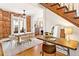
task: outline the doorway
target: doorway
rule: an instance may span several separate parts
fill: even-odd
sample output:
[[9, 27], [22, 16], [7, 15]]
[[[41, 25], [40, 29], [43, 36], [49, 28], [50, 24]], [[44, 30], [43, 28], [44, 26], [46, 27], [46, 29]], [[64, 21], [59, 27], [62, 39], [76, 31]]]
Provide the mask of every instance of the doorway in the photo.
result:
[[35, 28], [35, 35], [43, 35], [43, 21], [37, 21], [34, 26]]

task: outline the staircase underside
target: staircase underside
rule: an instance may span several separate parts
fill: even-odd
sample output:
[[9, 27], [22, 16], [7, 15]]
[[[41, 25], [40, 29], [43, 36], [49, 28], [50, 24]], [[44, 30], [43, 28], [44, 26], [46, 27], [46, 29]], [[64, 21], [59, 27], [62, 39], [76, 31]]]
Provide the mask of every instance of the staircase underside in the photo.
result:
[[62, 6], [61, 8], [60, 4], [56, 3], [41, 3], [41, 5], [45, 7], [46, 8], [47, 8], [58, 15], [62, 17], [66, 20], [75, 25], [78, 27], [79, 27], [79, 17], [76, 17], [76, 10], [69, 11], [67, 7], [66, 6]]

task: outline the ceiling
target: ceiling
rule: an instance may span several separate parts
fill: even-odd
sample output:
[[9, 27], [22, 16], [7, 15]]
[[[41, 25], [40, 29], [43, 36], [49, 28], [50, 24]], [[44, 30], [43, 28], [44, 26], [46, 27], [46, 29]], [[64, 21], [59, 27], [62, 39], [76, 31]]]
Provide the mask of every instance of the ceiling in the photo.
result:
[[26, 14], [30, 14], [33, 15], [43, 10], [39, 5], [40, 4], [34, 3], [0, 3], [0, 8], [4, 10], [15, 12], [19, 13], [23, 13], [23, 10], [26, 10]]

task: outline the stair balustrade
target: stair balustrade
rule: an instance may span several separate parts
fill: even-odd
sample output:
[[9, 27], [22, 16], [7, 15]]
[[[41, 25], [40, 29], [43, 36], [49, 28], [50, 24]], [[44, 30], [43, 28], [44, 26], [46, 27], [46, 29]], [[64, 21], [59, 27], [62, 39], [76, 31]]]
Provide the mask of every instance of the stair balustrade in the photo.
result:
[[79, 3], [59, 3], [61, 7], [64, 6], [66, 6], [68, 9], [68, 11], [76, 10], [76, 14], [75, 17], [79, 16]]

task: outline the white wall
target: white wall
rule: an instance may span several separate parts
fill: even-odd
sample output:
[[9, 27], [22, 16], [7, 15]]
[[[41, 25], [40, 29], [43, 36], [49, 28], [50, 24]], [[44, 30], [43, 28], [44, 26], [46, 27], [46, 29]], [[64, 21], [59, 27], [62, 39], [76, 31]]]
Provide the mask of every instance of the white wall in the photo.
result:
[[71, 35], [71, 38], [77, 40], [79, 40], [79, 28], [74, 25], [71, 23], [67, 21], [63, 18], [51, 11], [47, 9], [44, 9], [45, 21], [45, 31], [50, 32], [51, 31], [51, 27], [54, 25], [58, 25], [57, 24], [64, 26], [68, 26], [73, 27], [74, 33], [73, 31], [73, 35]]

